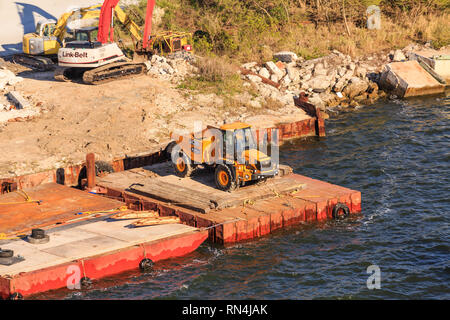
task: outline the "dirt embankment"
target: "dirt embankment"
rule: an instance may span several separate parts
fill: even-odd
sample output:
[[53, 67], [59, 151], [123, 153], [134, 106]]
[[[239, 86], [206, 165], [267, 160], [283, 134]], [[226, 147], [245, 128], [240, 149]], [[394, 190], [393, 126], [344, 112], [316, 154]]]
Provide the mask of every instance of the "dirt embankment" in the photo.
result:
[[13, 70], [25, 79], [7, 90], [17, 90], [32, 103], [41, 109], [41, 114], [29, 121], [0, 123], [0, 177], [4, 178], [47, 170], [82, 162], [85, 158], [86, 153], [94, 152], [98, 158], [106, 161], [119, 157], [153, 151], [168, 142], [170, 132], [183, 130], [192, 131], [194, 127], [194, 121], [201, 121], [205, 124], [220, 125], [226, 121], [249, 120], [254, 122], [297, 120], [307, 118], [304, 112], [293, 105], [278, 111], [258, 109], [248, 111], [244, 106], [237, 110], [229, 111], [222, 100], [214, 95], [190, 95], [187, 91], [178, 89], [173, 81], [152, 75], [145, 75], [134, 78], [119, 80], [95, 86], [72, 82], [54, 82], [52, 71], [48, 73]]

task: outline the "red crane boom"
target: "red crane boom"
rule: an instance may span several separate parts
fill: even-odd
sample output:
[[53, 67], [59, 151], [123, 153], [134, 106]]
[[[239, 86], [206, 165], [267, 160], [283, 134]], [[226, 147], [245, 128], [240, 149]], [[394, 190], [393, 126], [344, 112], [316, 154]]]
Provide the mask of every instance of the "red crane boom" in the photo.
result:
[[[112, 22], [113, 11], [116, 6], [120, 0], [105, 0], [101, 8], [97, 40], [102, 43], [108, 42], [108, 34], [109, 36], [109, 41], [113, 43], [113, 36], [114, 32]], [[152, 21], [152, 17], [153, 11], [155, 4], [155, 0], [147, 0], [147, 7], [146, 14], [144, 31], [143, 36], [143, 49], [147, 48], [151, 33]]]

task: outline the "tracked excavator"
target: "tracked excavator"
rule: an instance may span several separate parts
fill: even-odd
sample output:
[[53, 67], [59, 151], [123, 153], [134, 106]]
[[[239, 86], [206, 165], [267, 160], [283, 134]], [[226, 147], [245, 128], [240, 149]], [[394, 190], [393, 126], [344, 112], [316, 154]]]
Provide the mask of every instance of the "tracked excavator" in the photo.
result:
[[[58, 50], [58, 65], [62, 68], [58, 68], [55, 72], [55, 80], [66, 81], [81, 78], [85, 84], [97, 84], [113, 80], [119, 78], [128, 77], [143, 74], [146, 70], [146, 64], [134, 62], [127, 58], [114, 40], [113, 16], [116, 9], [116, 17], [125, 25], [136, 40], [142, 39], [140, 35], [140, 29], [122, 10], [117, 9], [119, 0], [105, 0], [101, 8], [97, 38], [94, 42], [89, 40], [81, 41], [74, 41], [66, 43], [65, 47]], [[153, 9], [155, 4], [155, 0], [148, 0], [147, 5], [147, 9], [143, 39], [148, 39], [151, 31], [151, 24]], [[144, 40], [142, 44], [144, 48], [149, 44]]]
[[56, 21], [52, 19], [41, 20], [37, 23], [35, 32], [24, 34], [23, 39], [23, 53], [15, 54], [12, 59], [16, 63], [22, 64], [39, 71], [45, 71], [53, 69], [57, 62], [57, 57], [58, 51], [63, 45], [67, 36], [66, 31], [67, 24], [74, 15], [79, 14], [78, 20], [96, 19], [100, 16], [100, 10], [101, 5], [96, 5], [88, 7], [77, 8], [65, 13]]

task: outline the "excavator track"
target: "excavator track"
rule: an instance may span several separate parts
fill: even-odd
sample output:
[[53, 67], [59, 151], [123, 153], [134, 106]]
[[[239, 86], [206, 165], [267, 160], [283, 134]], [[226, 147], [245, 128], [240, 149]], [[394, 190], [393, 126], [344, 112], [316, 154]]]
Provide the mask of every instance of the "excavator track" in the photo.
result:
[[143, 74], [146, 72], [146, 66], [144, 63], [122, 62], [117, 62], [89, 70], [84, 72], [83, 77], [83, 82], [87, 84], [92, 84], [94, 85], [111, 81], [118, 79], [122, 79]]
[[12, 58], [12, 62], [19, 64], [29, 67], [37, 71], [50, 71], [54, 69], [56, 65], [56, 63], [50, 58], [42, 56], [36, 56], [25, 54], [14, 54]]
[[86, 69], [82, 68], [64, 67], [60, 67], [58, 66], [55, 70], [54, 75], [54, 79], [58, 81], [68, 82], [70, 81], [82, 79], [83, 73]]

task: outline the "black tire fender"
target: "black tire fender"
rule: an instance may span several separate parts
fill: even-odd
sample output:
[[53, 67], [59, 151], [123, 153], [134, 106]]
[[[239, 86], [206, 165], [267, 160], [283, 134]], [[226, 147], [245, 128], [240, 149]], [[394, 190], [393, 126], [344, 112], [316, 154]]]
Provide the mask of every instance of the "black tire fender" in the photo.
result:
[[14, 253], [14, 251], [12, 250], [4, 249], [0, 251], [0, 258], [8, 258], [13, 257]]
[[[342, 203], [337, 203], [334, 207], [332, 211], [332, 217], [335, 219], [342, 219], [350, 215], [350, 211], [347, 205]], [[343, 214], [339, 214], [342, 210]]]
[[146, 258], [142, 260], [141, 260], [139, 264], [139, 267], [141, 271], [149, 271], [153, 269], [154, 263], [151, 259]]

